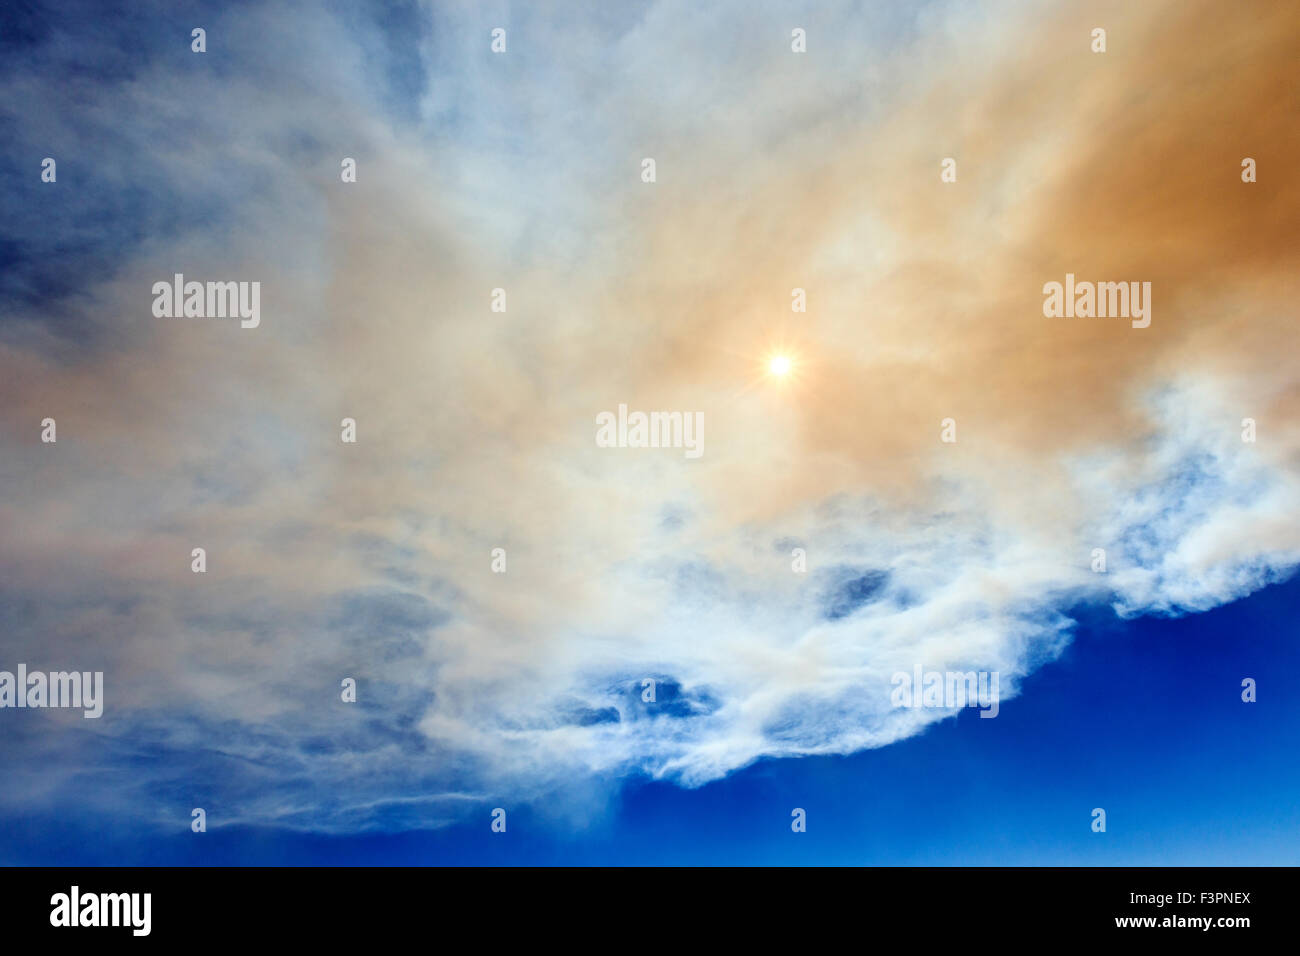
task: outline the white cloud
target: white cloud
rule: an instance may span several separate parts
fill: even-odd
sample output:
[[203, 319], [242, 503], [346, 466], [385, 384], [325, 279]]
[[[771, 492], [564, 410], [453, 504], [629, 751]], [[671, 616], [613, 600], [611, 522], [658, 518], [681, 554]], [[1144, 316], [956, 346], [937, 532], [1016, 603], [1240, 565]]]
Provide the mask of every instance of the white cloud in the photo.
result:
[[[1296, 432], [1274, 417], [1257, 446], [1240, 443], [1239, 418], [1284, 402], [1296, 365], [1271, 347], [1284, 322], [1265, 315], [1250, 343], [1227, 337], [1212, 310], [1158, 311], [1148, 340], [1040, 324], [1035, 210], [1062, 199], [1053, 180], [1018, 181], [1013, 162], [972, 207], [949, 206], [914, 184], [914, 163], [947, 154], [916, 112], [936, 83], [965, 81], [973, 102], [997, 119], [998, 91], [979, 85], [989, 65], [958, 42], [973, 28], [965, 15], [924, 14], [948, 39], [911, 48], [912, 26], [838, 12], [795, 66], [784, 13], [662, 4], [634, 24], [602, 19], [598, 5], [567, 22], [512, 24], [511, 60], [497, 64], [486, 50], [491, 16], [468, 7], [436, 25], [423, 51], [430, 79], [416, 128], [384, 112], [381, 80], [336, 23], [260, 16], [233, 57], [251, 74], [234, 82], [186, 76], [159, 64], [130, 84], [138, 103], [203, 102], [205, 119], [156, 157], [165, 186], [244, 176], [219, 231], [200, 217], [173, 238], [132, 247], [114, 278], [85, 289], [84, 309], [111, 337], [71, 363], [15, 338], [0, 354], [3, 597], [17, 613], [5, 658], [105, 669], [110, 694], [96, 749], [68, 735], [26, 738], [24, 754], [77, 769], [162, 752], [168, 760], [102, 800], [174, 810], [198, 787], [217, 794], [225, 819], [333, 829], [444, 823], [470, 793], [535, 794], [633, 770], [698, 785], [764, 756], [852, 752], [914, 735], [942, 713], [891, 709], [890, 675], [913, 668], [1000, 671], [1003, 701], [1068, 639], [1070, 605], [1112, 601], [1125, 613], [1197, 611], [1251, 592], [1298, 563]], [[200, 268], [264, 283], [264, 323], [257, 333], [148, 318], [150, 282]], [[594, 414], [622, 403], [705, 413], [705, 457], [594, 446]], [[807, 348], [804, 385], [778, 394], [751, 375], [774, 326]], [[667, 158], [656, 194], [634, 178], [642, 153]], [[814, 305], [796, 324], [776, 320], [801, 282]], [[32, 424], [56, 410], [59, 445], [36, 449]], [[337, 155], [361, 157], [356, 187], [337, 183]], [[955, 409], [959, 443], [938, 443], [938, 420]], [[359, 445], [338, 443], [342, 416], [358, 418]], [[508, 286], [509, 313], [488, 312], [489, 290]], [[11, 802], [48, 797], [48, 787], [7, 788]], [[359, 679], [360, 703], [339, 701], [341, 677]], [[206, 546], [210, 572], [191, 575], [187, 554]], [[661, 681], [655, 706], [640, 702], [642, 678]], [[1088, 569], [1093, 547], [1108, 549], [1107, 575]], [[1277, 276], [1263, 269], [1251, 294], [1273, 294]], [[496, 546], [510, 554], [505, 576], [488, 567]], [[808, 551], [807, 575], [790, 570], [794, 546]], [[256, 71], [273, 48], [275, 84]], [[934, 70], [913, 78], [909, 49]], [[860, 72], [858, 38], [876, 44]], [[1204, 343], [1166, 330], [1205, 328]], [[451, 795], [424, 812], [423, 794]]]

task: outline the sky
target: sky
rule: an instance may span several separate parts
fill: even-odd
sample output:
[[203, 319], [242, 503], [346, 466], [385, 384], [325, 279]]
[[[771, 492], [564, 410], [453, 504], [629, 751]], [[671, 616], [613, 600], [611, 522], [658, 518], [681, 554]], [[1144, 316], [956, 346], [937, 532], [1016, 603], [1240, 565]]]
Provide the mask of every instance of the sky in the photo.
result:
[[[0, 669], [103, 671], [105, 712], [0, 708], [0, 863], [1296, 864], [1296, 613], [1300, 598], [1300, 391], [1295, 347], [1297, 9], [1287, 3], [1194, 3], [780, 3], [8, 4], [0, 19], [0, 450]], [[158, 315], [153, 284], [186, 280], [259, 282], [260, 322]], [[970, 707], [896, 707], [896, 676], [915, 670], [999, 675], [997, 718]], [[1149, 320], [1046, 314], [1045, 283], [1150, 282]], [[596, 426], [621, 407], [698, 417], [698, 449], [606, 447]]]

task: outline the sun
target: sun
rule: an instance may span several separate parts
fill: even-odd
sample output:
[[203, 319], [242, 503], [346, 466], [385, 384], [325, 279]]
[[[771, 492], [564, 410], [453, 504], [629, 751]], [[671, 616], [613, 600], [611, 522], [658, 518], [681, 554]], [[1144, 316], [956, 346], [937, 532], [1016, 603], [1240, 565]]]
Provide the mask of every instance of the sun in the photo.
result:
[[778, 354], [771, 357], [768, 363], [768, 373], [777, 377], [785, 377], [792, 371], [792, 364], [791, 359], [787, 356], [782, 354]]

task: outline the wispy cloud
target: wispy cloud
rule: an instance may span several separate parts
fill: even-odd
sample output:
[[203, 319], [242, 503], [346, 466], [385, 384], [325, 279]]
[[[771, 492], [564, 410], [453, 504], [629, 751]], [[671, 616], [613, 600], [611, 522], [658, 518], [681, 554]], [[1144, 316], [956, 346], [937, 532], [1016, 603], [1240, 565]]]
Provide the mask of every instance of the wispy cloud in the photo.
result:
[[[436, 794], [527, 797], [636, 771], [697, 785], [765, 756], [848, 752], [909, 737], [945, 712], [890, 707], [890, 674], [914, 667], [1001, 672], [1003, 699], [1070, 638], [1069, 606], [1104, 601], [1126, 614], [1195, 612], [1251, 592], [1300, 561], [1294, 229], [1300, 198], [1281, 172], [1298, 146], [1289, 73], [1296, 14], [1264, 3], [1246, 17], [1197, 3], [1049, 10], [1030, 4], [829, 5], [804, 22], [782, 7], [661, 3], [631, 9], [430, 4], [380, 21], [252, 5], [207, 18], [209, 53], [188, 53], [191, 14], [151, 30], [137, 59], [54, 13], [0, 79], [19, 134], [5, 152], [23, 213], [6, 221], [6, 318], [0, 326], [0, 589], [5, 660], [105, 670], [108, 708], [94, 730], [42, 713], [6, 739], [16, 774], [0, 795], [13, 806], [94, 790], [107, 807], [182, 824], [196, 805], [215, 819], [333, 829], [438, 825], [465, 801]], [[260, 328], [152, 318], [150, 285], [175, 274], [262, 282]], [[701, 410], [708, 427], [704, 457], [596, 447], [593, 417], [618, 406]], [[1067, 273], [1153, 282], [1153, 324], [1043, 317], [1041, 286]], [[802, 375], [787, 389], [754, 385], [754, 366], [777, 341], [798, 350]], [[1260, 183], [1243, 186], [1236, 171], [1243, 155], [1259, 160]], [[1107, 55], [1090, 54], [1087, 35], [1100, 23], [1112, 37]], [[37, 181], [42, 156], [59, 157], [57, 185]], [[808, 29], [809, 53], [789, 53], [791, 27]], [[509, 53], [488, 52], [494, 26], [509, 29]], [[43, 417], [58, 419], [57, 445], [39, 443]], [[358, 421], [358, 444], [339, 443], [342, 418]], [[357, 705], [339, 700], [342, 677], [359, 681]], [[342, 157], [358, 159], [358, 182], [339, 182]], [[807, 289], [809, 312], [790, 313], [791, 288]], [[944, 156], [957, 158], [958, 182], [939, 183]], [[190, 548], [202, 546], [209, 570], [190, 573]], [[957, 420], [957, 443], [938, 441], [943, 418]], [[639, 181], [645, 156], [657, 158], [657, 183]], [[1240, 441], [1244, 417], [1258, 420], [1258, 442]], [[496, 287], [509, 292], [505, 314], [488, 310]], [[507, 549], [508, 572], [490, 570], [495, 547]], [[1091, 570], [1093, 548], [1107, 549], [1107, 573]]]

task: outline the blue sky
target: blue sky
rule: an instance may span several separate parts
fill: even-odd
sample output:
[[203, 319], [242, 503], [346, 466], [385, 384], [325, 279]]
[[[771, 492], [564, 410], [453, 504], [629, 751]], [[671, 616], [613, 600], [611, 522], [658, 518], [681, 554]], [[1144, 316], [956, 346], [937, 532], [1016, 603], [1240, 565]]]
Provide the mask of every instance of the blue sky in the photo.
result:
[[[1300, 134], [1275, 83], [1292, 72], [1293, 11], [1262, 2], [1240, 17], [1211, 3], [779, 3], [567, 3], [10, 4], [2, 13], [0, 257], [0, 667], [104, 673], [104, 716], [0, 708], [0, 813], [12, 862], [1253, 862], [1288, 862], [1295, 712], [1288, 686], [1300, 545], [1300, 362], [1294, 349], [1297, 186], [1286, 177]], [[1000, 674], [999, 717], [893, 705], [894, 675], [915, 669]], [[159, 315], [152, 288], [175, 277], [258, 285], [261, 322]], [[1045, 311], [1043, 289], [1064, 279], [1150, 283], [1150, 324]], [[597, 426], [619, 408], [698, 420], [695, 447], [610, 447]], [[507, 836], [489, 833], [485, 811], [508, 808]], [[1239, 702], [1243, 676], [1260, 680], [1259, 703]], [[808, 810], [808, 833], [790, 833], [791, 808]], [[1110, 814], [1105, 835], [1087, 829], [1096, 806]], [[208, 833], [190, 833], [192, 809], [207, 811]]]
[[[1300, 580], [1292, 580], [1211, 612], [1191, 617], [1119, 621], [1106, 609], [1082, 610], [1079, 636], [1059, 660], [1038, 671], [993, 721], [966, 712], [891, 747], [847, 756], [763, 761], [696, 790], [641, 780], [624, 781], [605, 809], [562, 824], [543, 814], [509, 808], [506, 834], [490, 833], [491, 800], [478, 803], [466, 822], [443, 829], [340, 837], [248, 828], [167, 835], [101, 820], [8, 817], [5, 864], [94, 865], [1015, 865], [1141, 866], [1296, 865], [1300, 850], [1300, 771], [1293, 754], [1300, 731], [1300, 696], [1291, 677], [1300, 667], [1296, 625]], [[791, 833], [788, 812], [797, 805], [809, 811], [807, 832]], [[1239, 698], [1241, 677], [1256, 678], [1259, 700], [1247, 704]], [[1091, 832], [1091, 811], [1099, 805], [1108, 811], [1107, 833]]]

